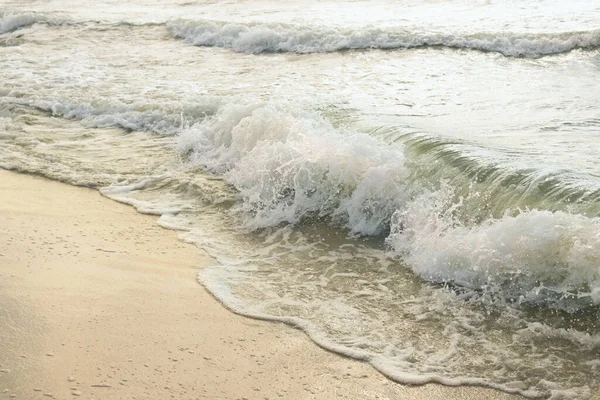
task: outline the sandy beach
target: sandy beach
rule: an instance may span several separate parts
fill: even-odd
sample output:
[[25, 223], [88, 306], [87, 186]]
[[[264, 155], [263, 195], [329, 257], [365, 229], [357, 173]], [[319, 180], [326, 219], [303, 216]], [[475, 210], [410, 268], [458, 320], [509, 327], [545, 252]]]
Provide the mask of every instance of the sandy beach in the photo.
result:
[[368, 365], [332, 354], [316, 346], [301, 332], [287, 326], [244, 318], [229, 312], [196, 282], [198, 269], [212, 262], [200, 249], [177, 240], [177, 233], [156, 226], [154, 217], [137, 214], [132, 208], [103, 198], [96, 190], [74, 187], [37, 177], [0, 170], [0, 398], [35, 399], [53, 398], [58, 399], [316, 399], [337, 398], [360, 399], [507, 399], [516, 397], [480, 388], [449, 388], [437, 385], [409, 387], [391, 382]]

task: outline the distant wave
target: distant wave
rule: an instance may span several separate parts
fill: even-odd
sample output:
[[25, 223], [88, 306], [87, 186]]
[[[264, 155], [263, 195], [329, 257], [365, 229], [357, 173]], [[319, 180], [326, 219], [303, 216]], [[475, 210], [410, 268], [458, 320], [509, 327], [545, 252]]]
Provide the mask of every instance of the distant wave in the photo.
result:
[[564, 53], [577, 49], [592, 49], [600, 47], [600, 29], [576, 32], [529, 34], [520, 34], [507, 32], [497, 33], [459, 34], [431, 33], [406, 30], [387, 30], [372, 28], [357, 30], [349, 30], [275, 24], [240, 24], [201, 20], [176, 20], [168, 22], [132, 22], [126, 21], [106, 22], [95, 20], [80, 21], [51, 19], [35, 13], [22, 13], [0, 12], [0, 34], [11, 32], [38, 23], [43, 23], [54, 26], [95, 24], [100, 29], [139, 28], [161, 26], [165, 26], [173, 37], [184, 40], [196, 46], [219, 47], [242, 53], [253, 53], [286, 52], [303, 54], [312, 53], [324, 53], [348, 50], [374, 49], [391, 50], [431, 47], [439, 47], [494, 52], [510, 57], [522, 57], [535, 58], [548, 55]]
[[404, 49], [424, 47], [445, 47], [459, 49], [469, 49], [488, 52], [496, 52], [511, 57], [540, 57], [546, 55], [563, 53], [576, 49], [592, 49], [600, 46], [600, 30], [576, 32], [533, 34], [489, 33], [457, 35], [406, 31], [391, 31], [379, 29], [349, 30], [339, 30], [283, 25], [234, 24], [208, 21], [194, 21], [176, 20], [167, 24], [168, 31], [175, 37], [186, 40], [194, 45], [220, 47], [243, 53], [283, 52], [306, 53], [321, 53], [355, 49]]
[[32, 25], [43, 20], [41, 16], [31, 13], [16, 13], [0, 12], [0, 34], [2, 34], [14, 31], [18, 29]]
[[179, 107], [172, 107], [141, 103], [133, 104], [126, 104], [116, 101], [108, 101], [100, 103], [80, 103], [58, 100], [31, 99], [10, 97], [0, 98], [0, 104], [9, 104], [35, 108], [68, 119], [82, 120], [90, 126], [97, 128], [117, 127], [131, 131], [145, 131], [163, 135], [173, 135], [178, 133], [184, 125], [195, 123], [216, 111], [218, 104], [217, 100], [208, 99], [204, 102], [188, 105], [179, 105]]
[[134, 22], [122, 20], [118, 21], [86, 20], [76, 20], [57, 18], [52, 16], [29, 12], [18, 12], [0, 11], [0, 34], [8, 33], [39, 23], [54, 27], [71, 26], [84, 26], [93, 29], [104, 30], [108, 29], [131, 28], [141, 28], [148, 27], [165, 26], [166, 22]]

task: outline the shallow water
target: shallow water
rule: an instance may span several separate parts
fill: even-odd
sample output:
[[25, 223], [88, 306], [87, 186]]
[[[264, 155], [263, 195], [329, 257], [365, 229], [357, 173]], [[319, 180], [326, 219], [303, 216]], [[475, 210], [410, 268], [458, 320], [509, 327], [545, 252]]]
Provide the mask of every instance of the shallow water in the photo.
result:
[[600, 355], [600, 167], [598, 161], [600, 49], [600, 4], [588, 1], [453, 1], [201, 2], [79, 2], [4, 1], [0, 11], [0, 167], [37, 174], [68, 183], [98, 188], [104, 195], [158, 216], [161, 226], [182, 230], [182, 239], [204, 248], [219, 262], [201, 272], [198, 280], [228, 307], [241, 314], [290, 323], [306, 331], [320, 346], [367, 361], [390, 378], [403, 382], [483, 385], [531, 397], [598, 399]]

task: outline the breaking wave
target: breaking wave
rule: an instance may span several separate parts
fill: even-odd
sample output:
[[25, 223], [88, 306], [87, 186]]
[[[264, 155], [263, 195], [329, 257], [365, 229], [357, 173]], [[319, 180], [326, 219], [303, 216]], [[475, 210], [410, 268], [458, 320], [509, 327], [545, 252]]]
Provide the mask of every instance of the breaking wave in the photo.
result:
[[355, 49], [406, 49], [424, 47], [444, 47], [458, 49], [467, 49], [499, 53], [511, 57], [535, 57], [568, 52], [575, 49], [592, 49], [600, 46], [600, 30], [576, 32], [533, 34], [491, 33], [469, 34], [451, 34], [384, 30], [372, 28], [355, 31], [281, 25], [237, 24], [209, 21], [193, 21], [178, 20], [167, 23], [167, 28], [174, 37], [183, 39], [194, 45], [220, 47], [243, 53], [284, 52], [305, 53], [321, 53]]
[[307, 218], [331, 219], [337, 225], [346, 227], [356, 234], [376, 235], [384, 230], [391, 214], [404, 202], [409, 193], [402, 185], [406, 171], [403, 165], [404, 159], [402, 152], [362, 133], [347, 132], [343, 135], [317, 114], [278, 104], [251, 103], [230, 105], [220, 109], [215, 116], [183, 132], [179, 139], [179, 152], [190, 153], [190, 160], [216, 173], [223, 173], [239, 191], [243, 201], [238, 209], [248, 216], [246, 226], [251, 229], [265, 228], [283, 223], [295, 224]]
[[43, 21], [43, 18], [35, 14], [31, 13], [18, 13], [0, 12], [0, 34], [2, 34], [14, 31], [18, 29], [32, 25], [38, 22]]
[[[237, 209], [244, 217], [246, 228], [252, 230], [277, 226], [283, 223], [296, 224], [308, 219], [318, 219], [349, 230], [353, 235], [386, 235], [388, 247], [417, 273], [428, 281], [454, 284], [512, 302], [543, 302], [560, 308], [585, 307], [600, 301], [600, 219], [568, 211], [569, 191], [565, 189], [565, 196], [555, 199], [554, 209], [519, 208], [520, 203], [511, 200], [511, 196], [498, 196], [505, 201], [503, 214], [495, 216], [490, 212], [489, 197], [471, 187], [461, 187], [459, 176], [465, 171], [439, 159], [449, 175], [455, 174], [454, 187], [443, 181], [432, 187], [427, 181], [433, 177], [414, 178], [414, 160], [409, 163], [402, 145], [388, 145], [367, 134], [337, 129], [317, 114], [274, 103], [235, 103], [224, 106], [213, 116], [183, 131], [179, 138], [178, 150], [194, 163], [224, 176], [240, 193], [241, 201]], [[543, 182], [514, 177], [503, 189], [518, 192], [516, 198], [527, 201], [528, 193], [544, 191]], [[491, 186], [499, 186], [491, 173]], [[586, 204], [597, 203], [595, 199], [589, 198]], [[537, 204], [531, 199], [523, 204]], [[551, 186], [547, 193], [556, 192]]]
[[[20, 128], [21, 118], [0, 117], [0, 131], [7, 160], [19, 171], [38, 173], [67, 182], [99, 187], [106, 197], [135, 206], [139, 212], [161, 215], [160, 225], [184, 231], [183, 238], [207, 250], [220, 264], [203, 270], [198, 278], [217, 297], [236, 312], [253, 317], [286, 322], [304, 330], [324, 348], [367, 361], [393, 380], [414, 384], [433, 383], [482, 385], [531, 397], [590, 398], [587, 377], [593, 377], [599, 340], [594, 322], [585, 324], [588, 315], [597, 315], [600, 298], [600, 220], [594, 210], [599, 198], [591, 191], [580, 196], [574, 184], [559, 177], [546, 186], [549, 171], [514, 171], [506, 167], [486, 165], [486, 157], [472, 157], [461, 143], [425, 137], [407, 137], [390, 145], [367, 133], [335, 127], [320, 115], [285, 102], [229, 101], [190, 125], [181, 123], [163, 131], [175, 136], [121, 134], [115, 147], [113, 132], [76, 134], [76, 147], [60, 129], [50, 130], [38, 146]], [[179, 114], [169, 106], [129, 105], [114, 102], [91, 105], [26, 101], [13, 101], [6, 115], [19, 115], [23, 107], [34, 107], [95, 126], [118, 126], [133, 130], [158, 131], [144, 113], [161, 112], [175, 125]], [[576, 212], [568, 207], [577, 199], [586, 212]], [[189, 164], [170, 152], [174, 143]], [[525, 315], [532, 306], [541, 314], [530, 319]], [[560, 344], [562, 349], [548, 348], [548, 337]], [[324, 225], [344, 228], [358, 238], [347, 238], [345, 232]], [[436, 285], [422, 284], [410, 270]], [[193, 164], [220, 176], [199, 173]], [[577, 370], [563, 376], [576, 359]], [[389, 253], [378, 251], [385, 241]], [[237, 218], [222, 211], [237, 210]]]
[[366, 133], [336, 128], [316, 112], [307, 111], [287, 103], [234, 101], [224, 104], [214, 101], [182, 108], [113, 102], [92, 104], [12, 98], [3, 98], [0, 104], [33, 107], [65, 118], [81, 120], [92, 127], [118, 127], [133, 131], [147, 131], [163, 135], [177, 135], [177, 149], [192, 163], [224, 177], [236, 190], [240, 199], [233, 208], [241, 217], [245, 229], [252, 231], [288, 224], [297, 225], [309, 220], [317, 220], [348, 231], [354, 236], [369, 236], [384, 239], [391, 252], [427, 281], [455, 285], [485, 294], [488, 298], [516, 303], [542, 303], [563, 309], [583, 308], [600, 303], [600, 200], [598, 184], [591, 177], [583, 177], [578, 181], [565, 171], [512, 170], [507, 166], [487, 165], [488, 160], [468, 156], [468, 150], [458, 143], [423, 137], [411, 137], [390, 145]]
[[413, 202], [393, 217], [391, 233], [387, 239], [388, 244], [416, 273], [429, 281], [441, 283], [450, 283], [466, 288], [483, 291], [487, 295], [518, 303], [541, 303], [568, 310], [600, 303], [600, 218], [589, 218], [581, 215], [543, 210], [529, 210], [499, 218], [490, 218], [477, 225], [469, 226], [460, 223], [451, 215], [459, 205], [444, 205], [447, 198], [442, 190], [424, 196]]

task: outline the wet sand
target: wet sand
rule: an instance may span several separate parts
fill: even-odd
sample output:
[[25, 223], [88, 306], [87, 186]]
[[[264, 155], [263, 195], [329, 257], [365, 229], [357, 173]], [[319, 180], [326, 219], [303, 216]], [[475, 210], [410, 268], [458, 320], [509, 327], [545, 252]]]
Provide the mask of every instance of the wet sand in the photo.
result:
[[244, 318], [230, 313], [196, 282], [197, 271], [213, 261], [198, 249], [177, 239], [177, 233], [157, 227], [154, 217], [137, 214], [132, 208], [103, 198], [96, 190], [74, 187], [41, 178], [0, 170], [0, 398], [35, 399], [311, 399], [515, 399], [519, 398], [482, 388], [449, 388], [438, 385], [411, 387], [393, 383], [366, 364], [344, 358], [320, 349], [301, 332], [287, 326]]

